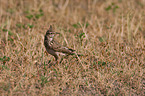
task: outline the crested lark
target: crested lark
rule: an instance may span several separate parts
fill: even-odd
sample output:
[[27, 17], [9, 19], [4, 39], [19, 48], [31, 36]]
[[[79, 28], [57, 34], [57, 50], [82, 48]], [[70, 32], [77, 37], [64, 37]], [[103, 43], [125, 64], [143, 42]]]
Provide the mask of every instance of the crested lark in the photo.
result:
[[51, 25], [50, 26], [48, 30], [45, 35], [44, 41], [44, 45], [46, 49], [47, 52], [55, 57], [55, 59], [57, 62], [59, 58], [59, 54], [63, 53], [63, 55], [68, 54], [68, 55], [72, 55], [76, 53], [74, 53], [75, 50], [67, 48], [68, 47], [64, 47], [54, 40], [54, 36], [57, 34], [61, 34], [57, 32], [54, 32]]

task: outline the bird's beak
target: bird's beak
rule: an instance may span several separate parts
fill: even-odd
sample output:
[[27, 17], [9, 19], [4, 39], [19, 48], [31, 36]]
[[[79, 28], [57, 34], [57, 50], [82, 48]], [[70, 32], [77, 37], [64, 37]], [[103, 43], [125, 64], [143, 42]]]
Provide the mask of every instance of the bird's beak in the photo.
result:
[[55, 32], [55, 34], [61, 34], [59, 32]]

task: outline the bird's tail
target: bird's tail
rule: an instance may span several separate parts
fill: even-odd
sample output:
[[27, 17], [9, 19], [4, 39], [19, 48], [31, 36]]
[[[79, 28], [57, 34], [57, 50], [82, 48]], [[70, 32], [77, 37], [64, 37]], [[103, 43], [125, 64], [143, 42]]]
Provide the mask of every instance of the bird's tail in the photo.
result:
[[83, 56], [85, 55], [78, 53], [75, 52], [75, 50], [69, 48], [70, 51], [72, 51], [72, 54], [71, 55]]
[[75, 50], [69, 48], [70, 51], [74, 52]]

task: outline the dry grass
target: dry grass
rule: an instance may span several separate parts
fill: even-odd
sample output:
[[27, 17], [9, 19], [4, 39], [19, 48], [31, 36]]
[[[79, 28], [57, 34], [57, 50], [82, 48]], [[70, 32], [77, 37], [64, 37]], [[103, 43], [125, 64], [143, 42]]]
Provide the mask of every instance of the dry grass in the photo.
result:
[[[0, 95], [17, 95], [21, 96], [28, 95], [47, 95], [51, 96], [56, 95], [107, 95], [111, 96], [118, 95], [144, 95], [145, 83], [145, 10], [145, 0], [0, 0]], [[64, 45], [68, 46], [87, 56], [80, 56], [80, 61], [77, 60], [75, 56], [71, 56], [62, 59], [62, 62], [48, 69], [48, 62], [54, 60], [52, 56], [46, 53], [43, 43], [44, 36], [50, 24], [54, 25], [55, 31], [62, 33], [61, 35], [54, 37]]]

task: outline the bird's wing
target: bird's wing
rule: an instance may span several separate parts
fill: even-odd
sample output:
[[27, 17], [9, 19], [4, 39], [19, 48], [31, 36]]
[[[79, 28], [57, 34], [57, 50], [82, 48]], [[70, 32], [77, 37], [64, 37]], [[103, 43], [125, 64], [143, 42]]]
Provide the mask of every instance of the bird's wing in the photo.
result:
[[67, 48], [68, 47], [63, 47], [62, 45], [57, 42], [53, 40], [51, 44], [51, 48], [57, 52], [67, 53], [68, 54], [73, 54], [73, 53], [75, 50]]

